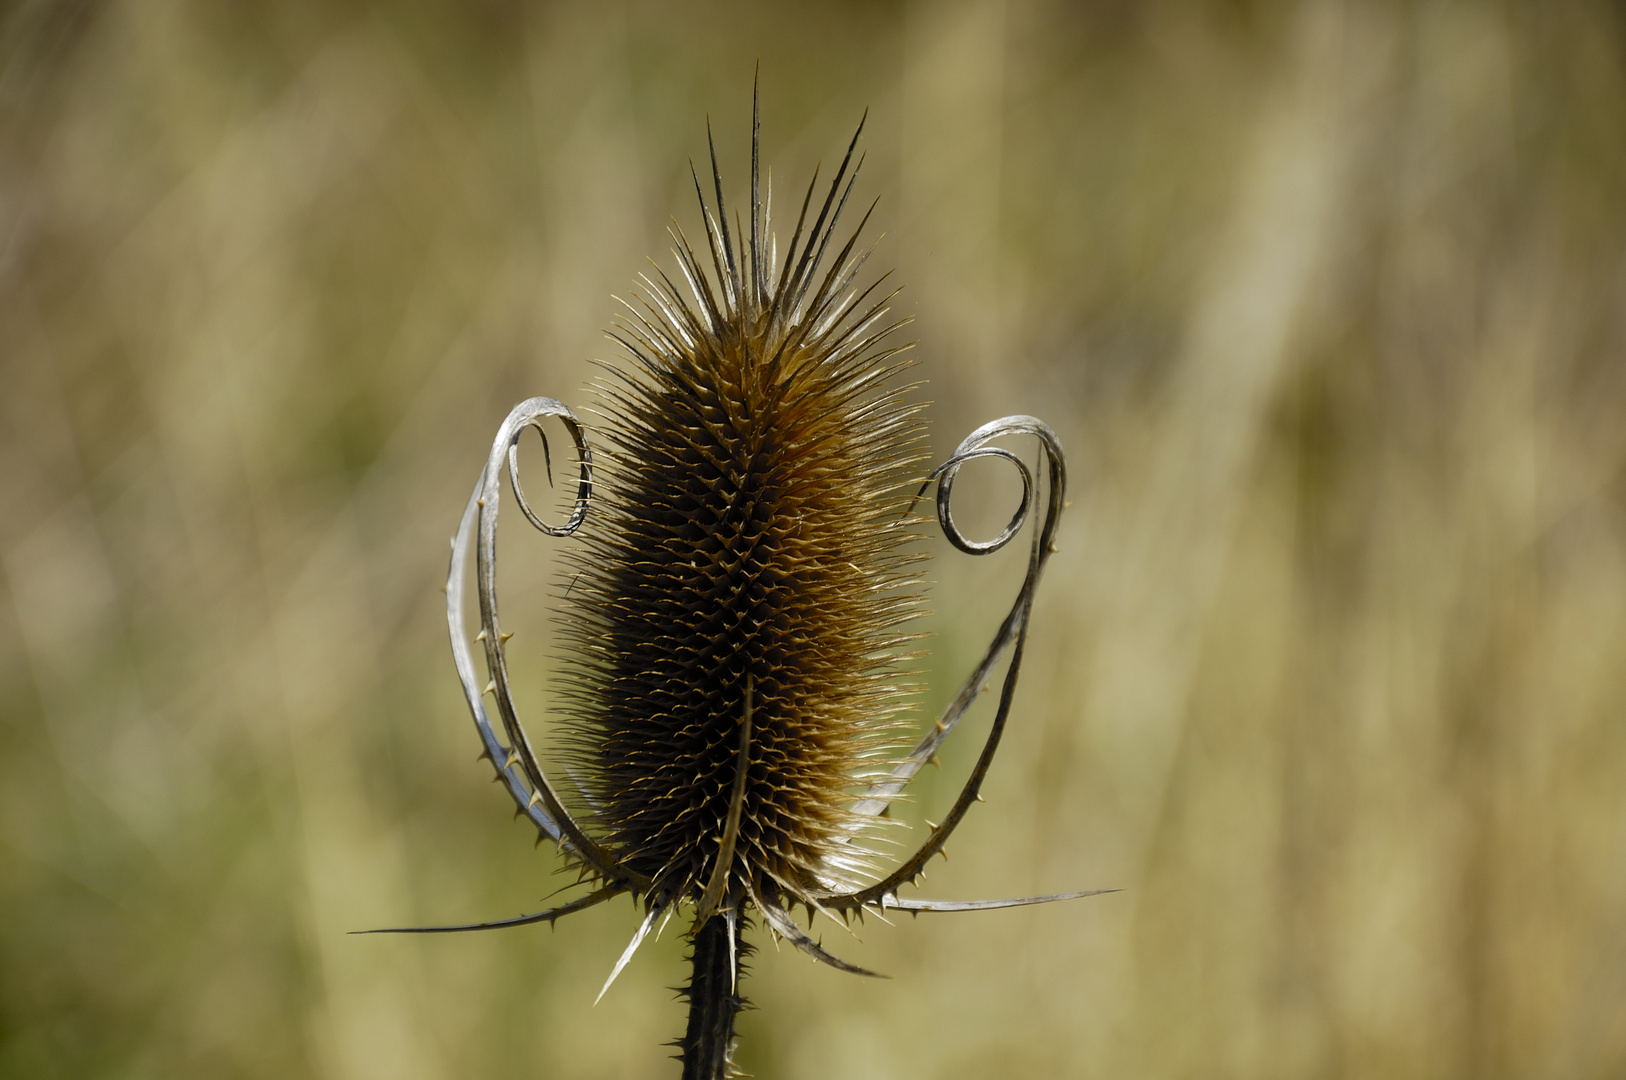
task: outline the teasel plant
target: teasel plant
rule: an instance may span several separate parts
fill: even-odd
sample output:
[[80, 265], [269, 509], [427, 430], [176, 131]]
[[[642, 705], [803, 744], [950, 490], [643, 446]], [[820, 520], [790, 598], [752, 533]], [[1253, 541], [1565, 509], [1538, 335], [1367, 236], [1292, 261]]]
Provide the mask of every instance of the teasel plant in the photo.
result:
[[[754, 94], [749, 219], [730, 230], [714, 143], [708, 131], [715, 213], [691, 164], [704, 232], [704, 261], [676, 223], [671, 228], [681, 286], [657, 267], [609, 334], [625, 353], [599, 383], [598, 455], [578, 414], [557, 400], [537, 396], [515, 407], [500, 427], [455, 535], [445, 593], [453, 658], [484, 752], [517, 808], [578, 874], [582, 895], [544, 911], [494, 922], [372, 931], [438, 934], [544, 924], [629, 893], [644, 915], [600, 992], [601, 997], [654, 927], [679, 914], [689, 921], [688, 1027], [677, 1044], [685, 1080], [729, 1077], [751, 920], [823, 964], [864, 977], [877, 974], [830, 953], [791, 915], [795, 907], [836, 920], [1005, 908], [1099, 894], [1107, 889], [992, 900], [934, 900], [905, 895], [979, 796], [1010, 716], [1038, 582], [1052, 553], [1066, 495], [1065, 456], [1051, 428], [1033, 416], [1009, 416], [977, 427], [941, 465], [925, 469], [923, 421], [896, 336], [909, 320], [888, 318], [895, 291], [858, 281], [873, 247], [859, 248], [869, 212], [843, 240], [837, 232], [860, 170], [862, 121], [821, 201], [816, 170], [782, 257], [759, 184], [759, 115]], [[934, 486], [937, 523], [956, 550], [981, 557], [1005, 549], [1030, 523], [1026, 575], [985, 653], [944, 711], [909, 745], [911, 618], [918, 614], [918, 504]], [[498, 516], [504, 471], [520, 513], [543, 534], [583, 538], [568, 557], [561, 751], [569, 789], [555, 783], [515, 710], [496, 589]], [[1004, 663], [993, 723], [968, 778], [943, 820], [893, 869], [880, 869], [876, 840], [893, 827], [888, 808], [949, 738]], [[578, 464], [573, 507], [563, 525], [548, 524], [528, 503], [519, 475], [518, 444], [526, 428], [538, 430], [553, 478], [544, 420], [568, 431]], [[976, 541], [960, 531], [950, 505], [960, 468], [982, 458], [1006, 463], [1022, 486], [1019, 507], [996, 537]], [[465, 589], [472, 550], [486, 679], [477, 676], [465, 623]], [[1037, 441], [1037, 467], [994, 441], [1016, 435]]]

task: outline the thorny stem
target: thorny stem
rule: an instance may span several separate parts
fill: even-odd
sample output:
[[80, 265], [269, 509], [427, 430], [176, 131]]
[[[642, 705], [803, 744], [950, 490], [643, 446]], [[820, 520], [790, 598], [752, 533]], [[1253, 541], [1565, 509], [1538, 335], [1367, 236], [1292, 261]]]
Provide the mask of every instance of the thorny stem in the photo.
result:
[[694, 935], [691, 959], [693, 970], [691, 981], [684, 991], [690, 1007], [687, 1029], [680, 1043], [683, 1065], [683, 1080], [720, 1080], [733, 1074], [730, 1064], [735, 1039], [734, 1028], [736, 1015], [748, 1003], [738, 992], [738, 983], [743, 973], [742, 960], [748, 948], [742, 937], [746, 919], [731, 919], [720, 913], [708, 920]]

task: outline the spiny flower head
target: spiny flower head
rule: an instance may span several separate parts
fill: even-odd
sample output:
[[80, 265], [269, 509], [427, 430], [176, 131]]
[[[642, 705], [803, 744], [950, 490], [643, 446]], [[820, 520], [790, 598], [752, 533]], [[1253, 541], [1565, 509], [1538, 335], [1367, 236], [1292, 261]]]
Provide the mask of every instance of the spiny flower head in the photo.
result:
[[673, 233], [687, 296], [664, 273], [650, 281], [612, 335], [625, 348], [625, 362], [602, 383], [593, 529], [572, 561], [565, 627], [573, 652], [568, 676], [569, 748], [605, 845], [662, 893], [732, 907], [748, 892], [781, 891], [797, 897], [852, 890], [864, 865], [853, 832], [870, 818], [851, 814], [854, 784], [892, 744], [894, 717], [909, 697], [897, 664], [904, 621], [914, 615], [907, 485], [924, 474], [921, 421], [905, 386], [894, 385], [904, 345], [889, 340], [906, 321], [887, 319], [888, 293], [854, 284], [868, 252], [855, 250], [864, 222], [828, 257], [857, 169], [850, 147], [821, 207], [814, 207], [814, 176], [783, 259], [776, 258], [768, 207], [759, 201], [754, 139], [749, 229], [730, 231], [719, 179], [713, 218], [696, 179], [712, 271], [708, 276], [680, 229]]

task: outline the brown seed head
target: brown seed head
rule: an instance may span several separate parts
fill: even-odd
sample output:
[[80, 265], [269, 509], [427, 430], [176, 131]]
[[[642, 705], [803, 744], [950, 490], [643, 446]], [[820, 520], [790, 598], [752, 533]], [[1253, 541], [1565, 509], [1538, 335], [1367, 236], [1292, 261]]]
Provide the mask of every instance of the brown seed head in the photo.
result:
[[567, 607], [567, 746], [601, 837], [623, 865], [655, 882], [654, 892], [711, 907], [756, 892], [804, 897], [857, 887], [865, 853], [849, 842], [864, 819], [850, 812], [855, 782], [885, 759], [908, 688], [898, 669], [901, 624], [915, 613], [907, 485], [924, 474], [922, 422], [905, 386], [892, 385], [904, 346], [887, 341], [907, 320], [887, 321], [888, 294], [853, 284], [869, 251], [854, 252], [862, 222], [833, 258], [825, 258], [857, 172], [852, 147], [810, 223], [815, 175], [783, 260], [776, 259], [766, 210], [758, 201], [756, 140], [753, 136], [750, 224], [734, 242], [717, 180], [715, 219], [700, 196], [712, 272], [708, 277], [681, 231], [673, 232], [689, 299], [662, 273], [612, 333], [628, 360], [603, 382], [594, 510], [598, 520], [574, 558]]

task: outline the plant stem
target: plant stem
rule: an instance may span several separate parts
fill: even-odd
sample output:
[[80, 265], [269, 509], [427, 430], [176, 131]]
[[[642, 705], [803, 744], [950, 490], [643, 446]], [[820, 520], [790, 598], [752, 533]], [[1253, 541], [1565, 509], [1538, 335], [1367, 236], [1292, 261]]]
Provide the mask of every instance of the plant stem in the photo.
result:
[[742, 962], [747, 947], [743, 940], [744, 918], [729, 920], [719, 913], [708, 920], [694, 936], [691, 958], [694, 973], [685, 991], [690, 1007], [687, 1030], [680, 1044], [683, 1063], [683, 1080], [721, 1080], [730, 1075], [736, 1015], [747, 1002], [738, 992], [738, 983], [743, 974]]

